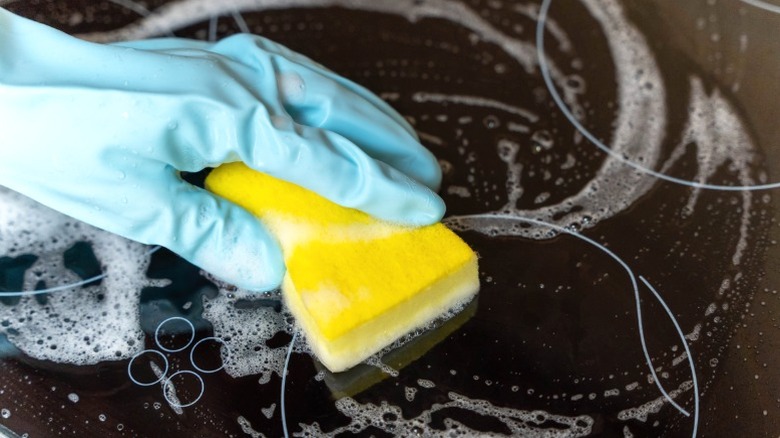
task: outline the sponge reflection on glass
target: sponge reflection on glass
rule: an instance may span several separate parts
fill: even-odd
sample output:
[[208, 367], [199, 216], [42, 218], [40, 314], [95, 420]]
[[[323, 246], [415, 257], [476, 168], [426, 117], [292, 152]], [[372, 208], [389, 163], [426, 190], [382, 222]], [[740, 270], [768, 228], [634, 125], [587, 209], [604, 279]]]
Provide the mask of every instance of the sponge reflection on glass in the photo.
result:
[[[441, 321], [437, 320], [432, 323], [430, 328], [426, 327], [426, 331], [407, 341], [406, 337], [391, 346], [387, 352], [381, 356], [381, 362], [392, 370], [399, 371], [420, 358], [449, 337], [476, 314], [478, 302], [475, 298], [463, 308], [457, 308], [456, 315], [445, 315], [448, 319]], [[337, 400], [343, 397], [353, 397], [370, 388], [392, 375], [388, 373], [386, 369], [373, 365], [369, 359], [369, 363], [361, 363], [348, 370], [338, 373], [331, 373], [324, 369], [319, 363], [315, 361], [315, 366], [318, 370], [323, 372], [323, 380], [331, 392], [333, 398]], [[396, 346], [399, 342], [401, 346]]]
[[411, 228], [379, 221], [360, 211], [339, 206], [306, 189], [253, 170], [238, 162], [216, 168], [205, 181], [207, 189], [245, 208], [259, 218], [277, 238], [282, 248], [287, 269], [282, 287], [284, 299], [305, 334], [310, 346], [320, 361], [332, 372], [343, 371], [359, 363], [405, 334], [425, 325], [443, 313], [470, 300], [479, 289], [477, 256], [458, 236], [441, 224]]

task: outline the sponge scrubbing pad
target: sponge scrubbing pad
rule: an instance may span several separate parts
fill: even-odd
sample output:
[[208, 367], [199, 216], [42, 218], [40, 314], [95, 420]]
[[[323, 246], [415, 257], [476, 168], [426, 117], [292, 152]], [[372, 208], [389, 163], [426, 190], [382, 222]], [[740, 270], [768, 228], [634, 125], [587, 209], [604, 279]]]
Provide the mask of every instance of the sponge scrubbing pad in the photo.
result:
[[390, 344], [403, 335], [426, 324], [441, 314], [471, 298], [479, 290], [477, 256], [458, 236], [441, 224], [412, 228], [381, 222], [362, 212], [340, 206], [306, 189], [253, 170], [240, 163], [232, 163], [217, 168], [206, 179], [207, 189], [245, 208], [262, 220], [280, 242], [287, 270], [282, 286], [284, 300], [301, 326], [314, 353], [327, 368], [335, 372], [350, 368]]

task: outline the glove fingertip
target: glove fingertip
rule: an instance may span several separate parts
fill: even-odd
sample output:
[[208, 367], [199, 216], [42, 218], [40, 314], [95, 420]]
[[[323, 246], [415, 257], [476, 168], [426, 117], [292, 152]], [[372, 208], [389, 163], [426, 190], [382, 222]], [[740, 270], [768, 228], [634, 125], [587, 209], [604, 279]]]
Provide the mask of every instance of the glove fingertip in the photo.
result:
[[413, 225], [420, 226], [430, 225], [441, 221], [446, 211], [446, 206], [443, 200], [439, 196], [432, 192], [424, 196], [424, 204], [417, 209], [407, 217], [408, 221]]
[[281, 250], [276, 243], [258, 221], [253, 217], [246, 221], [241, 232], [236, 235], [224, 236], [218, 252], [212, 260], [216, 262], [210, 272], [228, 282], [243, 289], [254, 291], [266, 291], [278, 288], [281, 284], [285, 271]]

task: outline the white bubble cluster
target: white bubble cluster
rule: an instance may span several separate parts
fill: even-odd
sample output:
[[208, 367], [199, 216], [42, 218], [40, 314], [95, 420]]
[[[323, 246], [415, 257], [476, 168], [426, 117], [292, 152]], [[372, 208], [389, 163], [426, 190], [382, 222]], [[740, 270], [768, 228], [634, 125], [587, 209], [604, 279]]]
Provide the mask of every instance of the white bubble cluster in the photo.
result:
[[[623, 410], [618, 413], [618, 419], [625, 421], [634, 419], [643, 422], [647, 421], [649, 415], [659, 412], [663, 406], [669, 403], [665, 397], [660, 397], [639, 406]], [[675, 398], [679, 396], [683, 393], [693, 388], [693, 384], [690, 380], [683, 383], [676, 389], [669, 392], [670, 397]]]
[[335, 403], [337, 409], [343, 414], [350, 418], [350, 423], [331, 431], [323, 431], [317, 423], [301, 424], [302, 430], [299, 434], [305, 437], [336, 437], [346, 432], [357, 434], [373, 427], [398, 436], [417, 436], [433, 434], [450, 437], [487, 435], [484, 431], [473, 428], [451, 418], [444, 418], [444, 431], [432, 427], [432, 417], [434, 413], [454, 408], [464, 409], [479, 414], [497, 419], [510, 431], [510, 435], [535, 438], [578, 437], [590, 435], [594, 420], [588, 415], [572, 416], [557, 415], [540, 410], [528, 411], [497, 406], [485, 400], [472, 399], [454, 392], [448, 392], [448, 402], [434, 404], [414, 418], [404, 418], [400, 407], [383, 402], [378, 405], [370, 403], [361, 403], [349, 397], [342, 398]]
[[[121, 345], [114, 355], [125, 358], [137, 350], [142, 335], [137, 328], [137, 295], [147, 261], [129, 244], [63, 218], [43, 234], [27, 224], [42, 225], [27, 212], [9, 225], [16, 230], [11, 235], [0, 227], [0, 250], [12, 235], [19, 234], [20, 241], [31, 237], [18, 232], [30, 228], [36, 243], [13, 254], [28, 252], [42, 256], [25, 279], [25, 288], [32, 289], [41, 278], [51, 281], [79, 280], [61, 265], [61, 252], [79, 239], [91, 242], [108, 275], [102, 285], [72, 291], [67, 305], [50, 296], [47, 304], [39, 304], [28, 297], [13, 308], [0, 304], [0, 328], [17, 346], [35, 357], [90, 361], [113, 353], [104, 346], [111, 337]], [[681, 159], [689, 142], [697, 144], [697, 181], [705, 181], [730, 162], [744, 185], [755, 184], [750, 174], [754, 148], [735, 110], [716, 92], [708, 95], [697, 78], [691, 77], [690, 117], [681, 144], [661, 163], [661, 146], [666, 130], [666, 99], [663, 81], [649, 46], [638, 30], [627, 20], [618, 2], [611, 0], [583, 0], [584, 5], [602, 26], [614, 62], [618, 100], [610, 150], [629, 161], [665, 172]], [[508, 36], [463, 4], [439, 1], [356, 2], [352, 0], [237, 0], [223, 3], [197, 0], [178, 2], [157, 15], [120, 30], [92, 37], [104, 40], [153, 36], [210, 16], [218, 16], [231, 9], [342, 6], [401, 15], [413, 21], [423, 18], [438, 18], [455, 22], [474, 32], [475, 38], [500, 46], [529, 73], [538, 69], [534, 45]], [[520, 211], [514, 207], [522, 193], [522, 167], [516, 160], [519, 144], [505, 141], [496, 145], [499, 156], [507, 165], [507, 207], [496, 214], [513, 214], [577, 230], [589, 227], [628, 208], [657, 184], [657, 179], [611, 158], [606, 159], [594, 178], [577, 193], [557, 203]], [[593, 419], [587, 416], [571, 417], [499, 407], [450, 392], [449, 399], [408, 420], [397, 406], [362, 404], [348, 397], [337, 401], [336, 408], [351, 419], [349, 424], [326, 434], [316, 424], [302, 425], [304, 436], [334, 436], [344, 432], [359, 433], [372, 426], [397, 435], [418, 435], [431, 431], [431, 414], [451, 407], [498, 418], [513, 434], [533, 437], [580, 436], [592, 433]], [[269, 347], [265, 342], [280, 333], [294, 333], [288, 316], [258, 302], [264, 298], [222, 288], [218, 297], [205, 299], [204, 317], [213, 323], [215, 335], [223, 338], [231, 353], [225, 365], [230, 376], [260, 375], [260, 384], [268, 383], [274, 373], [282, 376], [287, 346]], [[481, 221], [453, 219], [448, 223], [456, 228], [473, 229], [489, 234], [516, 235], [545, 240], [555, 235], [548, 227], [502, 222], [499, 217], [481, 217]], [[444, 95], [420, 92], [414, 95], [415, 102], [441, 102], [491, 108], [533, 123], [536, 116], [516, 107], [475, 96]], [[86, 309], [96, 309], [86, 323], [94, 337], [105, 331], [107, 335], [89, 342], [97, 348], [91, 356], [79, 351], [85, 342], [68, 342], [65, 351], [61, 341], [77, 339], [83, 332], [72, 327], [71, 300], [87, 303]], [[581, 121], [584, 114], [575, 100], [588, 86], [581, 77], [567, 76], [549, 59], [550, 74], [573, 112]], [[671, 400], [661, 397], [642, 406], [621, 411], [619, 420], [644, 420]], [[742, 194], [743, 219], [734, 264], [739, 265], [745, 247], [752, 201], [750, 193]], [[290, 98], [300, 97], [306, 87], [294, 77], [280, 79], [280, 91]], [[481, 432], [450, 418], [444, 420], [445, 431], [451, 436], [470, 436]], [[105, 307], [109, 297], [104, 290], [123, 278], [136, 279], [119, 284], [135, 286], [113, 295], [114, 311]], [[548, 30], [559, 41], [561, 51], [569, 52], [572, 48], [564, 30], [551, 20]], [[530, 133], [527, 126], [493, 117], [484, 122], [489, 130], [504, 124], [511, 130]], [[533, 140], [543, 150], [558, 148], [549, 133], [534, 131]], [[469, 187], [452, 186], [447, 191], [463, 198], [473, 196]], [[34, 313], [47, 315], [41, 328], [30, 322]], [[673, 398], [693, 387], [688, 381], [670, 394]], [[406, 400], [413, 401], [418, 388], [405, 388]], [[563, 168], [572, 168], [577, 158], [569, 154]], [[238, 417], [243, 430], [251, 435], [251, 424]], [[537, 205], [546, 202], [550, 195], [546, 192], [537, 197]], [[16, 308], [25, 310], [6, 319], [4, 313]], [[699, 193], [694, 189], [689, 204], [692, 210]], [[619, 395], [618, 388], [604, 392], [605, 397]], [[701, 325], [687, 338], [697, 341]], [[96, 293], [105, 295], [102, 302], [94, 304]], [[71, 238], [60, 241], [63, 227]], [[434, 383], [420, 380], [423, 388], [433, 387]], [[104, 328], [103, 322], [109, 319], [117, 325]], [[378, 354], [370, 360], [381, 367]], [[130, 325], [135, 331], [117, 331]], [[296, 351], [307, 351], [299, 342]], [[535, 19], [533, 7], [526, 14]], [[402, 345], [408, 338], [388, 348]]]
[[[277, 312], [272, 306], [262, 305], [258, 300], [279, 300], [278, 296], [268, 299], [251, 292], [228, 290], [226, 285], [219, 284], [220, 292], [214, 299], [205, 298], [203, 317], [212, 323], [215, 336], [221, 338], [231, 353], [225, 360], [225, 371], [233, 377], [252, 375], [258, 375], [260, 384], [268, 383], [273, 374], [281, 375], [286, 353], [286, 345], [275, 347], [269, 347], [266, 341], [273, 338], [278, 332], [291, 333], [292, 329], [284, 313]], [[241, 303], [247, 306], [243, 309]]]
[[22, 291], [33, 291], [42, 284], [52, 287], [76, 283], [83, 280], [64, 266], [64, 252], [78, 242], [89, 242], [105, 276], [100, 284], [59, 290], [46, 295], [44, 300], [31, 296], [22, 296], [17, 304], [0, 303], [0, 332], [21, 351], [34, 358], [81, 365], [128, 358], [142, 349], [144, 336], [139, 323], [139, 299], [141, 291], [148, 283], [145, 273], [150, 257], [147, 247], [76, 221], [5, 188], [0, 189], [0, 256], [13, 258], [29, 254], [38, 258], [24, 274]]

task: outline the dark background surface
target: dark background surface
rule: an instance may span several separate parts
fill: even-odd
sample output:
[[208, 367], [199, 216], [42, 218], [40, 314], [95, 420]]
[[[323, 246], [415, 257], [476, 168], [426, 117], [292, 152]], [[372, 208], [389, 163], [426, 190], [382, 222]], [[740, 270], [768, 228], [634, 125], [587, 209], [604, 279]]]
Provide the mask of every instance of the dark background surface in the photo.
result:
[[[539, 411], [571, 417], [588, 416], [593, 436], [691, 436], [692, 421], [664, 402], [650, 379], [639, 342], [634, 297], [625, 272], [615, 262], [589, 244], [566, 235], [540, 240], [465, 231], [460, 234], [480, 255], [482, 290], [459, 327], [442, 327], [434, 346], [411, 346], [413, 361], [389, 357], [385, 362], [400, 371], [393, 377], [366, 365], [346, 376], [323, 375], [308, 353], [292, 353], [286, 385], [286, 419], [291, 433], [315, 421], [324, 432], [356, 422], [337, 408], [336, 399], [346, 394], [362, 405], [387, 403], [374, 427], [356, 427], [358, 435], [392, 436], [396, 405], [405, 420], [431, 411], [431, 419], [414, 431], [424, 436], [439, 434], [453, 418], [473, 431], [513, 434], [504, 417]], [[427, 147], [451, 165], [441, 190], [451, 216], [498, 210], [507, 203], [507, 167], [495, 150], [503, 140], [522, 145], [514, 161], [523, 164], [523, 194], [515, 207], [528, 210], [561, 202], [596, 177], [606, 157], [586, 141], [575, 141], [575, 130], [553, 105], [538, 71], [527, 71], [499, 45], [485, 40], [461, 23], [429, 17], [414, 21], [362, 7], [284, 8], [243, 8], [239, 14], [251, 31], [294, 48], [383, 96], [414, 123]], [[740, 194], [702, 191], [692, 214], [682, 214], [692, 192], [688, 188], [660, 181], [628, 207], [582, 232], [606, 246], [654, 284], [690, 338], [701, 393], [700, 436], [778, 436], [780, 432], [780, 330], [774, 192], [756, 194], [750, 213], [739, 210]], [[34, 436], [246, 436], [252, 432], [281, 437], [280, 372], [261, 384], [256, 376], [233, 378], [223, 372], [204, 375], [205, 397], [179, 414], [168, 406], [159, 390], [136, 386], [127, 379], [127, 360], [79, 367], [34, 360], [12, 349], [1, 360], [0, 406], [11, 413], [0, 424], [19, 434]], [[648, 41], [664, 80], [668, 110], [662, 156], [669, 156], [689, 115], [690, 76], [700, 77], [707, 91], [718, 90], [736, 109], [763, 158], [752, 174], [767, 171], [770, 181], [780, 180], [776, 164], [780, 158], [780, 37], [780, 16], [735, 0], [678, 2], [625, 0], [625, 13]], [[585, 60], [575, 70], [587, 86], [579, 99], [586, 111], [586, 125], [600, 138], [610, 140], [615, 116], [616, 80], [607, 39], [583, 4], [569, 0], [554, 3], [550, 14], [575, 46], [571, 53], [559, 53], [554, 43], [548, 45], [553, 60]], [[144, 290], [140, 312], [150, 349], [155, 326], [167, 316], [184, 316], [196, 323], [198, 339], [212, 334], [211, 323], [202, 317], [201, 297], [224, 293], [190, 266], [163, 250], [155, 253], [148, 277], [172, 279], [172, 285]], [[75, 34], [114, 30], [138, 21], [143, 14], [122, 2], [72, 1], [0, 1], [8, 9]], [[666, 313], [646, 288], [640, 290], [648, 347], [666, 390], [686, 388], [691, 379], [686, 361], [675, 361], [683, 347]], [[462, 4], [506, 34], [533, 44], [534, 20], [513, 9], [522, 2], [469, 1]], [[419, 101], [415, 92], [478, 97], [527, 109], [539, 117], [528, 133], [510, 129], [511, 122], [528, 122], [516, 114], [482, 106]], [[216, 21], [200, 20], [172, 30], [176, 36], [204, 39], [227, 36], [242, 28], [235, 16], [227, 13]], [[739, 267], [732, 263], [742, 213], [749, 218], [748, 244]], [[696, 157], [686, 155], [669, 172], [686, 179], [694, 177]], [[544, 413], [540, 420], [517, 421], [564, 435], [566, 428]], [[491, 403], [491, 409], [452, 405], [452, 393]], [[261, 342], [286, 350], [292, 336], [283, 331]], [[652, 411], [645, 419], [625, 418], [626, 410], [644, 406]], [[688, 410], [694, 410], [692, 391], [688, 388], [675, 400]], [[714, 183], [738, 184], [726, 168], [711, 178]], [[543, 130], [556, 146], [542, 154], [537, 147]], [[139, 3], [152, 14], [166, 9], [164, 0]], [[172, 365], [187, 368], [187, 352], [168, 355]], [[280, 309], [273, 297], [242, 305]], [[726, 294], [717, 294], [724, 278], [738, 278]], [[543, 175], [547, 169], [566, 183], [553, 186]], [[470, 197], [463, 197], [449, 187], [467, 187]], [[561, 169], [569, 154], [577, 157], [573, 166]], [[245, 418], [254, 430], [242, 430], [238, 416]], [[80, 394], [77, 404], [67, 399], [69, 393]], [[408, 387], [416, 390], [413, 400], [407, 399]], [[276, 405], [270, 416], [261, 409]], [[715, 314], [705, 310], [715, 302]]]

